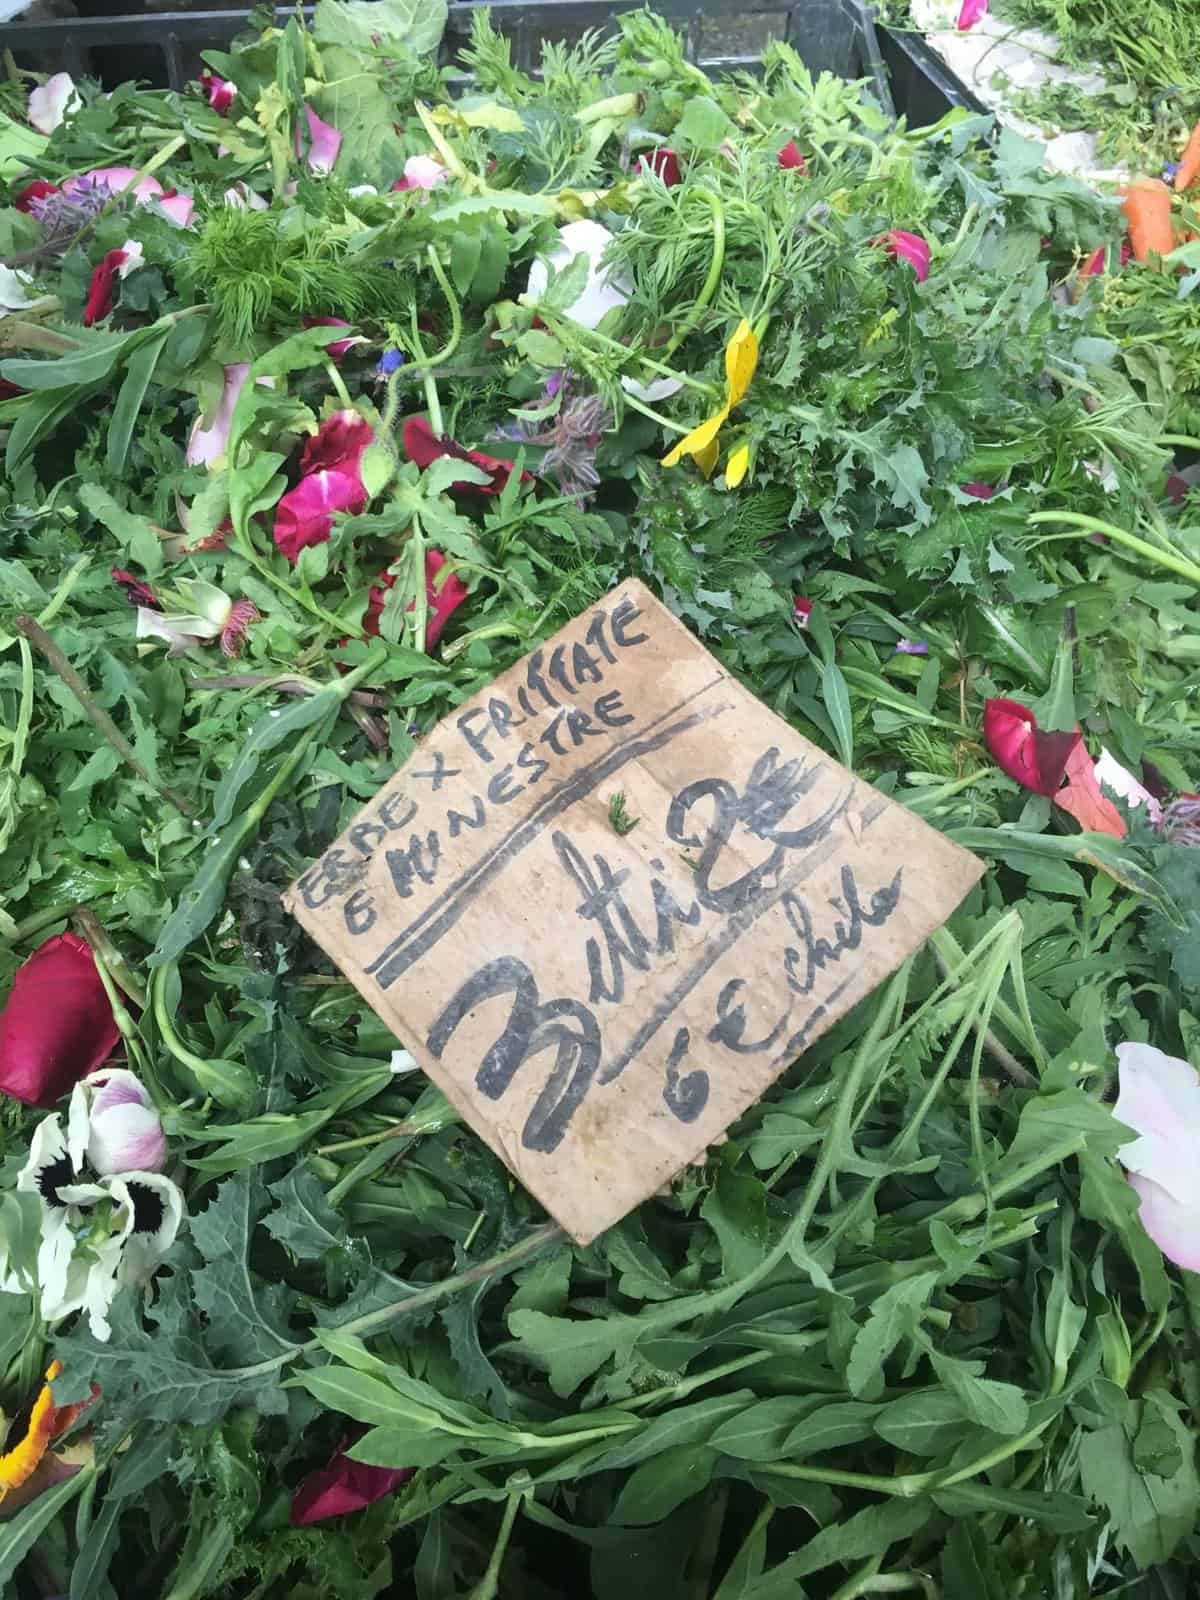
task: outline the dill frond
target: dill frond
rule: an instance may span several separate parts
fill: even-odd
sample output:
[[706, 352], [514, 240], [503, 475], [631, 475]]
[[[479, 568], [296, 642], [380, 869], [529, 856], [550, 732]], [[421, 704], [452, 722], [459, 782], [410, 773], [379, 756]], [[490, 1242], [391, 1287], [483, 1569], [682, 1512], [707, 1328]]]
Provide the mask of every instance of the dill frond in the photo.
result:
[[534, 80], [512, 65], [510, 40], [494, 28], [487, 7], [479, 7], [472, 11], [470, 43], [461, 51], [461, 58], [483, 91], [502, 94], [515, 104], [522, 104], [533, 96], [537, 88]]

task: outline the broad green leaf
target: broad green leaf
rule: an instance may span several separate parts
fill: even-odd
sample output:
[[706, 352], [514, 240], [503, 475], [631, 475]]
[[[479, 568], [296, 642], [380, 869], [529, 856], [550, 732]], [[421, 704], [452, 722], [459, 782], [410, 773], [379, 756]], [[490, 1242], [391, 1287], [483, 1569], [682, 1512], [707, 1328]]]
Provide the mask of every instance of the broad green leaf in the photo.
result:
[[894, 1544], [908, 1539], [923, 1527], [933, 1512], [928, 1502], [894, 1499], [872, 1505], [818, 1532], [798, 1551], [745, 1590], [746, 1600], [793, 1600], [795, 1580], [833, 1565], [860, 1562], [865, 1558], [888, 1552]]
[[891, 1286], [873, 1304], [867, 1321], [856, 1336], [846, 1371], [846, 1383], [852, 1395], [862, 1398], [871, 1398], [883, 1390], [883, 1364], [911, 1328], [937, 1282], [938, 1274], [930, 1272], [916, 1275]]
[[157, 336], [143, 344], [128, 360], [125, 375], [110, 419], [106, 453], [106, 467], [113, 476], [120, 475], [124, 469], [132, 434], [154, 372], [171, 331], [165, 326]]
[[780, 1396], [760, 1400], [718, 1427], [707, 1442], [713, 1449], [742, 1460], [769, 1461], [784, 1458], [787, 1438], [802, 1430], [808, 1418], [820, 1404], [820, 1396], [793, 1397]]
[[0, 1585], [8, 1585], [14, 1577], [16, 1570], [44, 1531], [65, 1507], [92, 1482], [95, 1476], [95, 1467], [85, 1467], [73, 1476], [44, 1491], [19, 1509], [11, 1519], [0, 1525]]
[[920, 1456], [948, 1456], [970, 1429], [959, 1398], [943, 1389], [928, 1389], [902, 1396], [886, 1405], [875, 1419], [874, 1430], [883, 1439], [905, 1453]]
[[401, 46], [415, 56], [431, 56], [436, 53], [445, 27], [447, 12], [447, 0], [318, 0], [313, 19], [313, 33], [318, 42], [349, 46], [371, 53]]
[[127, 558], [148, 577], [157, 576], [162, 570], [164, 562], [161, 539], [147, 518], [124, 509], [100, 484], [83, 483], [78, 490], [79, 501], [119, 542]]
[[707, 1486], [717, 1459], [714, 1449], [698, 1445], [681, 1445], [660, 1453], [637, 1468], [626, 1480], [611, 1513], [613, 1522], [628, 1525], [645, 1525], [659, 1522], [687, 1500]]

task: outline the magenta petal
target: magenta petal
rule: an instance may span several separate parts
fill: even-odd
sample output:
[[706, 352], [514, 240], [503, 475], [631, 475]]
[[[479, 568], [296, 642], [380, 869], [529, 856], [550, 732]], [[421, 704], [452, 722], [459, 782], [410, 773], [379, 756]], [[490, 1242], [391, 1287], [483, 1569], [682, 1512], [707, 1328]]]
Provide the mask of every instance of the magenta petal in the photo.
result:
[[324, 174], [332, 171], [340, 149], [342, 137], [336, 128], [325, 122], [306, 103], [305, 110], [309, 135], [308, 165], [311, 171]]
[[291, 1526], [305, 1526], [333, 1517], [360, 1510], [384, 1497], [413, 1476], [414, 1468], [392, 1469], [369, 1465], [351, 1460], [345, 1453], [349, 1439], [340, 1446], [326, 1466], [307, 1476], [294, 1494], [290, 1510]]
[[994, 486], [980, 481], [972, 481], [960, 485], [962, 492], [980, 500], [990, 500], [997, 492]]
[[1004, 772], [1016, 782], [1035, 793], [1053, 797], [1061, 786], [1069, 759], [1082, 737], [1080, 730], [1052, 732], [1039, 729], [1033, 713], [1019, 702], [995, 697], [985, 702], [983, 721], [984, 741], [988, 750]]
[[302, 478], [299, 484], [282, 497], [276, 509], [274, 528], [274, 543], [290, 560], [295, 561], [301, 549], [328, 540], [332, 527], [333, 514], [341, 511], [360, 512], [366, 504], [366, 493], [355, 467], [353, 472], [334, 470], [319, 471]]
[[894, 229], [886, 234], [886, 243], [890, 252], [895, 258], [904, 260], [912, 267], [919, 282], [925, 282], [929, 275], [931, 254], [929, 245], [923, 237], [904, 230]]
[[989, 6], [989, 0], [963, 0], [956, 28], [960, 31], [966, 31], [976, 24], [987, 14]]
[[78, 1080], [101, 1065], [114, 1049], [121, 1035], [113, 1017], [111, 1005], [88, 944], [72, 932], [48, 938], [17, 970], [0, 1021], [0, 1091], [30, 1105], [50, 1106], [69, 1091]]

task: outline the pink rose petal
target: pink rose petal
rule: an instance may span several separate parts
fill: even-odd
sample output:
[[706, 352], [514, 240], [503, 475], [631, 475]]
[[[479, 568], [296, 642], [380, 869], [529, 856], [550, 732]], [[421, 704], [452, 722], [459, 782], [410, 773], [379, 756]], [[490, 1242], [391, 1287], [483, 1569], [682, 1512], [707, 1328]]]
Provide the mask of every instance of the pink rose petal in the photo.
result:
[[78, 108], [79, 100], [75, 84], [69, 73], [60, 71], [47, 79], [46, 83], [35, 88], [28, 97], [27, 114], [30, 124], [38, 131], [46, 135], [53, 133], [62, 123], [68, 110]]
[[913, 269], [919, 282], [925, 282], [929, 276], [931, 254], [929, 244], [923, 237], [904, 230], [892, 229], [884, 237], [884, 242], [889, 252], [894, 258], [906, 261]]
[[[305, 109], [309, 138], [309, 146], [307, 160], [310, 170], [315, 173], [326, 174], [332, 171], [339, 153], [342, 137], [336, 128], [325, 122], [306, 104]], [[297, 153], [300, 154], [300, 137], [297, 129]]]
[[984, 17], [988, 13], [989, 0], [963, 0], [957, 23], [957, 30], [962, 31], [967, 31]]

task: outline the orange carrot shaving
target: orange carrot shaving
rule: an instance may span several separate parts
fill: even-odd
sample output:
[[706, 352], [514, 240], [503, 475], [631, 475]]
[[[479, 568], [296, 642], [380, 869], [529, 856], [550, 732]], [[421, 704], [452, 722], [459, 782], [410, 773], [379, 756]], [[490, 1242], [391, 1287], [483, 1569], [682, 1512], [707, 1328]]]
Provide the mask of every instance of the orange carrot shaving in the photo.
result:
[[1171, 192], [1162, 180], [1150, 178], [1137, 178], [1123, 189], [1123, 209], [1128, 220], [1131, 243], [1135, 257], [1140, 262], [1147, 261], [1151, 255], [1166, 256], [1176, 246], [1171, 216]]
[[1200, 174], [1200, 121], [1197, 121], [1192, 131], [1179, 163], [1174, 179], [1174, 188], [1177, 193], [1184, 193]]

